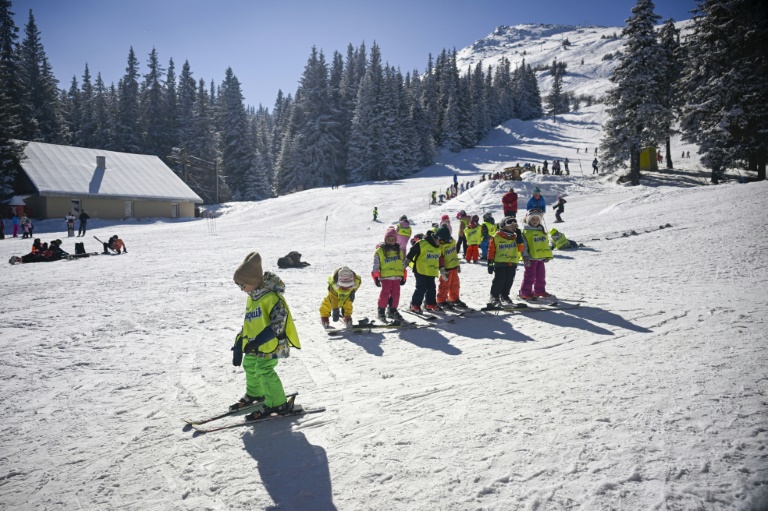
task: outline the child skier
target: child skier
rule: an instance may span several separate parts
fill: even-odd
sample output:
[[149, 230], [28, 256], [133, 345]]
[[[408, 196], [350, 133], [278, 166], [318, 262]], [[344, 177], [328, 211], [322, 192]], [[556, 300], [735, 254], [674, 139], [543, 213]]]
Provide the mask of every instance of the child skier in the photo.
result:
[[435, 235], [439, 242], [442, 258], [442, 262], [439, 269], [440, 276], [436, 298], [438, 307], [442, 308], [467, 307], [465, 303], [460, 300], [460, 281], [459, 274], [461, 271], [456, 242], [451, 236], [447, 226], [444, 224], [438, 228]]
[[464, 255], [466, 259], [467, 242], [464, 231], [470, 220], [470, 216], [463, 210], [462, 210], [457, 213], [457, 219], [459, 220], [459, 224], [457, 240], [457, 250], [461, 252], [462, 245], [464, 248]]
[[480, 244], [481, 256], [481, 260], [487, 260], [489, 243], [491, 238], [495, 235], [497, 228], [494, 218], [490, 212], [486, 212], [483, 216], [483, 222], [481, 225], [481, 230], [482, 240]]
[[425, 236], [412, 246], [404, 262], [404, 268], [412, 261], [416, 283], [416, 288], [412, 297], [410, 307], [412, 311], [418, 314], [422, 313], [421, 304], [426, 295], [426, 310], [440, 310], [436, 303], [436, 293], [435, 278], [439, 275], [441, 251], [439, 243], [433, 232], [429, 230]]
[[377, 246], [373, 260], [372, 276], [376, 286], [381, 288], [378, 303], [378, 319], [386, 323], [386, 317], [399, 321], [403, 319], [397, 310], [400, 297], [400, 286], [404, 285], [407, 277], [407, 271], [404, 267], [405, 252], [397, 241], [397, 233], [394, 227], [389, 227], [385, 234], [384, 243]]
[[340, 314], [338, 309], [343, 309], [344, 315], [344, 323], [347, 328], [351, 328], [352, 324], [353, 303], [355, 296], [355, 292], [359, 287], [362, 279], [349, 268], [345, 266], [336, 270], [333, 275], [328, 278], [328, 293], [322, 302], [320, 308], [321, 323], [325, 328], [329, 328], [329, 317], [333, 314], [334, 321], [338, 320]]
[[236, 285], [248, 295], [244, 323], [233, 347], [233, 365], [238, 366], [242, 365], [246, 375], [246, 394], [236, 403], [229, 407], [233, 412], [243, 407], [258, 404], [258, 408], [250, 414], [246, 415], [246, 420], [256, 420], [275, 413], [285, 413], [293, 407], [293, 400], [287, 401], [282, 383], [275, 370], [279, 358], [288, 358], [291, 347], [300, 348], [300, 343], [291, 313], [283, 296], [285, 286], [279, 277], [269, 272], [262, 272], [261, 257], [257, 252], [251, 252], [235, 271], [233, 279]]
[[519, 293], [520, 298], [527, 301], [542, 299], [552, 302], [556, 301], [556, 297], [546, 292], [546, 275], [545, 264], [551, 260], [553, 255], [548, 243], [548, 237], [542, 222], [542, 214], [537, 210], [530, 210], [525, 218], [522, 233], [522, 239], [524, 247], [522, 253], [525, 268], [523, 281]]
[[479, 246], [482, 240], [482, 236], [481, 227], [479, 223], [479, 218], [477, 215], [473, 215], [469, 223], [464, 229], [464, 233], [467, 245], [465, 256], [465, 260], [468, 262], [472, 262], [476, 263], [479, 259]]
[[564, 211], [564, 206], [567, 201], [563, 199], [562, 195], [558, 195], [558, 201], [552, 206], [555, 211], [556, 220], [555, 223], [562, 223], [563, 221], [561, 215]]
[[373, 212], [373, 221], [377, 221], [378, 213], [377, 207], [374, 207]]
[[510, 294], [516, 274], [517, 265], [520, 258], [520, 253], [523, 249], [522, 236], [518, 229], [517, 220], [513, 217], [507, 217], [500, 223], [500, 228], [491, 239], [488, 254], [488, 274], [495, 274], [492, 282], [488, 307], [513, 306]]
[[397, 241], [404, 253], [407, 250], [408, 242], [411, 236], [412, 229], [411, 229], [409, 221], [406, 215], [402, 215], [399, 220], [398, 224], [395, 226], [397, 231]]

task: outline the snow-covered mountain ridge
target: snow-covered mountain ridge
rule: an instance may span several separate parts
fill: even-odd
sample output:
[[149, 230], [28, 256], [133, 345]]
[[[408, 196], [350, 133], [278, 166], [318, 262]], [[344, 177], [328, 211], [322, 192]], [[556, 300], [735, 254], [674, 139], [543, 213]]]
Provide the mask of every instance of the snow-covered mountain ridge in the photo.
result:
[[[490, 65], [496, 67], [502, 57], [507, 57], [513, 68], [523, 63], [532, 67], [549, 66], [555, 60], [566, 63], [568, 67], [564, 79], [564, 90], [600, 98], [610, 87], [609, 79], [618, 60], [606, 57], [622, 50], [625, 40], [621, 37], [622, 27], [579, 26], [543, 24], [520, 24], [512, 26], [500, 25], [492, 33], [457, 52], [457, 64], [463, 73], [470, 65], [474, 67], [480, 63], [486, 68]], [[551, 86], [551, 77], [549, 71], [538, 72], [540, 91], [545, 95]], [[686, 20], [675, 23], [685, 33], [692, 21]]]

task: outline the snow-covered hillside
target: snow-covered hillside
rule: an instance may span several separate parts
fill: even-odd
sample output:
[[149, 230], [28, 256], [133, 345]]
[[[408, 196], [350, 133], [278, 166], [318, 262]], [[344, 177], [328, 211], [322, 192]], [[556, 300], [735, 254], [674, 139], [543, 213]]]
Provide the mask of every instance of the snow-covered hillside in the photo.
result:
[[[513, 26], [500, 26], [486, 37], [457, 52], [457, 64], [463, 73], [470, 65], [476, 67], [481, 61], [484, 69], [490, 65], [495, 68], [502, 57], [506, 57], [514, 68], [524, 63], [533, 67], [550, 66], [554, 60], [567, 63], [567, 71], [563, 78], [563, 90], [600, 99], [612, 86], [609, 80], [618, 61], [607, 57], [622, 51], [627, 39], [621, 37], [622, 27], [609, 27], [531, 24], [521, 24]], [[547, 71], [538, 72], [540, 92], [546, 96], [552, 85], [552, 75]], [[684, 35], [690, 30], [691, 20], [675, 23]]]
[[[595, 146], [602, 112], [595, 107], [552, 121], [510, 122], [496, 129], [477, 149], [442, 156], [439, 163], [411, 179], [307, 191], [262, 202], [223, 205], [218, 220], [104, 222], [95, 218], [85, 243], [89, 250], [99, 249], [93, 238], [119, 234], [130, 249], [125, 256], [3, 267], [1, 280], [0, 369], [3, 429], [0, 444], [0, 509], [309, 509], [313, 510], [470, 509], [765, 509], [768, 434], [766, 340], [768, 230], [761, 220], [767, 183], [706, 185], [704, 173], [648, 174], [639, 187], [625, 187], [578, 166], [576, 147]], [[513, 184], [524, 202], [538, 185], [550, 205], [560, 193], [568, 199], [562, 231], [585, 247], [558, 254], [548, 267], [548, 290], [562, 298], [585, 300], [579, 308], [566, 311], [462, 318], [445, 327], [329, 338], [318, 323], [318, 309], [331, 271], [347, 264], [364, 277], [355, 305], [355, 317], [374, 316], [377, 291], [369, 277], [374, 248], [388, 224], [406, 213], [420, 232], [445, 213], [490, 211], [500, 217], [500, 197]], [[265, 268], [281, 276], [304, 346], [277, 367], [287, 389], [300, 391], [299, 402], [328, 408], [323, 414], [196, 436], [182, 428], [181, 417], [206, 415], [224, 408], [244, 392], [244, 373], [231, 365], [230, 347], [241, 324], [245, 297], [232, 281], [233, 270], [251, 249], [263, 254]], [[545, 156], [571, 156], [571, 177], [529, 175], [520, 183], [478, 182], [481, 174]], [[488, 297], [491, 279], [484, 264], [462, 265], [462, 300], [479, 307]], [[449, 185], [454, 174], [476, 186], [443, 206], [429, 208], [429, 192]], [[276, 260], [295, 249], [312, 265], [304, 269], [277, 270]], [[64, 221], [39, 221], [35, 235], [47, 240], [64, 236]], [[27, 239], [0, 240], [1, 260], [29, 251]], [[414, 289], [412, 279], [402, 289], [404, 307]], [[371, 221], [372, 206], [379, 206], [381, 223]], [[75, 239], [64, 238], [64, 248], [73, 252]], [[697, 161], [675, 160], [677, 168]]]

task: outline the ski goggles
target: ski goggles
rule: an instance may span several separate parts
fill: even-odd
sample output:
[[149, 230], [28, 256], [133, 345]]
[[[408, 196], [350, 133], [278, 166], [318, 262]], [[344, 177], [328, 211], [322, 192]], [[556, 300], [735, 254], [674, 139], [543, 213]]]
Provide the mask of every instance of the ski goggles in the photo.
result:
[[514, 218], [507, 218], [503, 220], [503, 226], [508, 227], [508, 226], [517, 225], [517, 220]]

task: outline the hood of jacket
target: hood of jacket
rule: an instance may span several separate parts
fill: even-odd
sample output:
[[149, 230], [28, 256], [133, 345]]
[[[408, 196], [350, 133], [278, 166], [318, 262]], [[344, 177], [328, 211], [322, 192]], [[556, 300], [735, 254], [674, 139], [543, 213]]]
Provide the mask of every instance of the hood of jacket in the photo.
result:
[[255, 300], [267, 293], [272, 292], [283, 294], [285, 290], [285, 286], [282, 280], [276, 275], [268, 271], [265, 271], [263, 277], [264, 281], [262, 285], [249, 293], [250, 297]]

